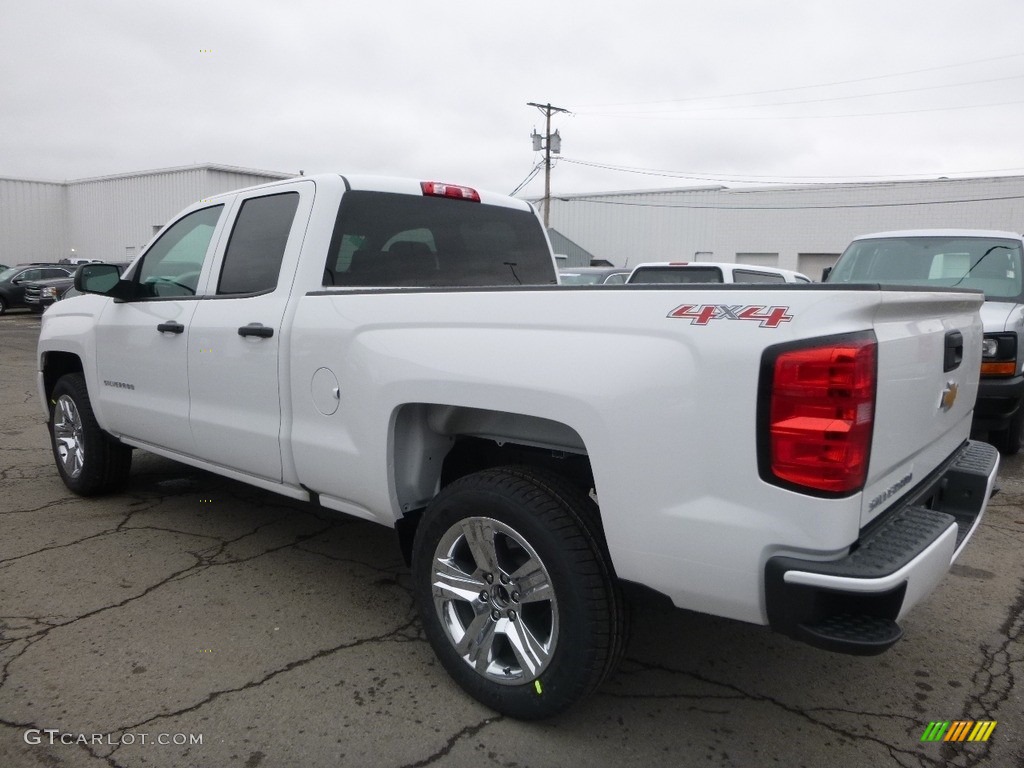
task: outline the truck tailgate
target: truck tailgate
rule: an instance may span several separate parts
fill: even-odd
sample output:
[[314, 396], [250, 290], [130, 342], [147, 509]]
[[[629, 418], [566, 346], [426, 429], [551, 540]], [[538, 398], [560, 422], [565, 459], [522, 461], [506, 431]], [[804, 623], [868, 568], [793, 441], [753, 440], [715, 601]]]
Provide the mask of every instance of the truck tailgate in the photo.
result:
[[875, 431], [886, 436], [873, 441], [867, 481], [863, 497], [862, 525], [867, 524], [910, 488], [933, 471], [968, 436], [977, 390], [981, 357], [982, 325], [977, 311], [982, 297], [912, 291], [884, 291], [875, 318], [875, 331], [878, 343], [878, 384], [875, 409]]

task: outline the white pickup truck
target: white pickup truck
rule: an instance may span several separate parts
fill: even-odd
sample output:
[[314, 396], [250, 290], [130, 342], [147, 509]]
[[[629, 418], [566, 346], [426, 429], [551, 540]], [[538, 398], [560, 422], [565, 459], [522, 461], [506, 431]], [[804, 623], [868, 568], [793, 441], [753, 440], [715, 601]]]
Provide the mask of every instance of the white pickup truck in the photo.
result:
[[82, 296], [56, 303], [43, 317], [38, 349], [38, 385], [59, 474], [70, 489], [85, 496], [111, 491], [126, 483], [134, 447], [393, 528], [409, 560], [423, 629], [446, 669], [470, 694], [494, 709], [523, 719], [552, 715], [593, 691], [615, 667], [626, 640], [625, 588], [640, 585], [680, 607], [764, 625], [818, 647], [856, 654], [880, 653], [901, 637], [897, 621], [936, 587], [981, 520], [999, 465], [995, 449], [968, 439], [982, 356], [981, 294], [967, 291], [812, 285], [558, 286], [551, 248], [534, 210], [524, 202], [463, 187], [425, 182], [325, 175], [270, 184], [199, 201], [163, 229], [123, 276], [109, 265], [82, 265], [75, 279]]

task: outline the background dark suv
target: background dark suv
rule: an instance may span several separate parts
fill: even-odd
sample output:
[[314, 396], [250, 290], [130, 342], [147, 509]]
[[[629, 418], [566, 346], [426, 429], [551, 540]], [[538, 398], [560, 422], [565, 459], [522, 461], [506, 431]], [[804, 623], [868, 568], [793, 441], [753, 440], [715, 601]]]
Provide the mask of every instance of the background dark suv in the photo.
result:
[[59, 277], [67, 277], [73, 275], [74, 267], [56, 264], [35, 264], [24, 264], [9, 268], [0, 273], [0, 316], [10, 309], [27, 306], [25, 300], [25, 290], [28, 284], [34, 281]]
[[26, 305], [34, 313], [41, 314], [49, 305], [62, 298], [64, 294], [74, 283], [74, 274], [70, 275], [28, 282], [25, 286], [24, 300]]

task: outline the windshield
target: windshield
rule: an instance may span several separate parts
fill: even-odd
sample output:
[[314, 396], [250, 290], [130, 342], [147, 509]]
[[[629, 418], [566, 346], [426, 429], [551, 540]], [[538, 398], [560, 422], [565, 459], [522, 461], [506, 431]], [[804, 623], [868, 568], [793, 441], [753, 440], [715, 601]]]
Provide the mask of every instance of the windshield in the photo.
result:
[[12, 267], [3, 270], [0, 274], [0, 282], [5, 282], [9, 281], [12, 277], [24, 269], [23, 267]]
[[941, 236], [910, 236], [887, 238], [871, 238], [853, 242], [840, 258], [828, 278], [828, 283], [848, 283], [863, 282], [923, 286], [968, 288], [983, 291], [987, 299], [1014, 298], [1022, 293], [1022, 257], [1020, 241], [996, 238]]

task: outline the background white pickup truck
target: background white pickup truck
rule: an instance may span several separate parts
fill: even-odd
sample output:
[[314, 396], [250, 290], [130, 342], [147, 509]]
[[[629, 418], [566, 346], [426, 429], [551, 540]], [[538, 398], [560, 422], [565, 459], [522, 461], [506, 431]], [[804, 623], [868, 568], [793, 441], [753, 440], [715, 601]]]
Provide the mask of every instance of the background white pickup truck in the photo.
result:
[[826, 281], [833, 284], [862, 282], [937, 287], [960, 287], [983, 291], [986, 299], [981, 311], [984, 335], [981, 378], [974, 422], [974, 428], [1005, 455], [1017, 454], [1024, 443], [1024, 237], [1013, 232], [960, 229], [935, 229], [884, 232], [860, 236], [853, 240], [826, 276]]
[[900, 637], [897, 620], [936, 586], [980, 520], [997, 471], [998, 453], [968, 438], [981, 358], [980, 293], [817, 286], [558, 286], [549, 244], [534, 210], [524, 202], [450, 185], [332, 175], [287, 181], [202, 200], [160, 232], [122, 278], [111, 265], [83, 265], [75, 281], [85, 295], [57, 303], [44, 315], [39, 344], [39, 386], [58, 471], [69, 488], [84, 495], [111, 491], [127, 481], [132, 446], [394, 528], [411, 564], [415, 596], [425, 632], [446, 669], [469, 693], [496, 710], [526, 719], [551, 715], [591, 692], [614, 669], [626, 640], [625, 586], [636, 585], [662, 594], [681, 607], [758, 623], [823, 648], [865, 654], [882, 652]]

